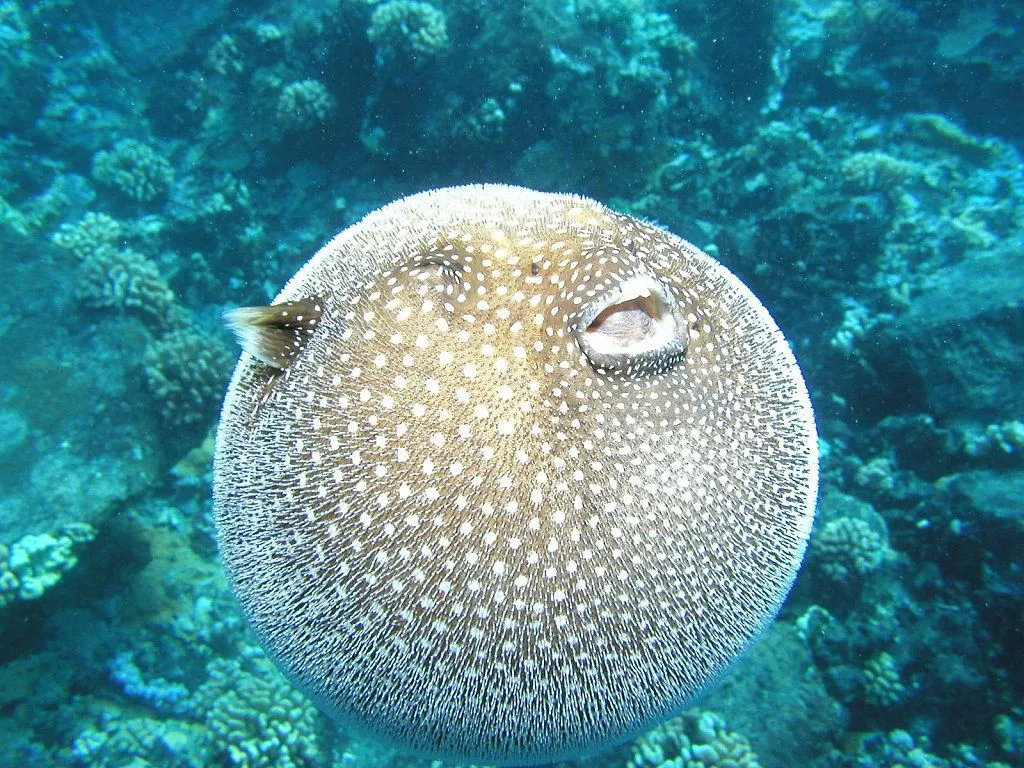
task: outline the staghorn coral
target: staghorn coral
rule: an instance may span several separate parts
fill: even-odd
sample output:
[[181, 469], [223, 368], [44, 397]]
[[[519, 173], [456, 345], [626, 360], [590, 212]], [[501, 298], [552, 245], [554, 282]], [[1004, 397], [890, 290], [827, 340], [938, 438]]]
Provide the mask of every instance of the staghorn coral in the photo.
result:
[[632, 756], [626, 768], [760, 768], [759, 759], [747, 740], [741, 735], [728, 730], [725, 720], [714, 712], [694, 710], [672, 719], [641, 737], [632, 746]]
[[820, 572], [833, 581], [843, 582], [854, 576], [863, 576], [875, 570], [884, 562], [888, 552], [888, 540], [884, 530], [879, 530], [864, 520], [848, 517], [840, 517], [827, 523], [814, 538], [812, 545]]
[[90, 211], [74, 223], [62, 223], [51, 236], [51, 241], [59, 247], [69, 251], [81, 259], [85, 259], [101, 248], [118, 244], [122, 237], [123, 227], [119, 221], [105, 213]]
[[148, 144], [132, 139], [124, 139], [117, 142], [112, 150], [97, 151], [92, 163], [92, 175], [98, 181], [120, 192], [127, 197], [138, 202], [148, 202], [166, 195], [174, 179], [173, 168], [167, 160]]
[[78, 564], [77, 552], [81, 546], [93, 540], [96, 534], [95, 529], [86, 523], [77, 523], [64, 526], [54, 534], [48, 533], [26, 535], [9, 547], [0, 544], [0, 607], [4, 607], [14, 602], [38, 599], [47, 591], [60, 582], [64, 575]]
[[301, 131], [326, 122], [336, 107], [336, 102], [322, 82], [311, 79], [288, 83], [283, 87], [277, 101], [276, 110], [276, 121], [278, 126], [286, 131]]
[[227, 764], [252, 767], [298, 768], [328, 764], [329, 746], [322, 743], [321, 730], [322, 717], [308, 700], [288, 683], [259, 651], [252, 649], [241, 660], [213, 659], [207, 666], [208, 678], [195, 692], [191, 700], [194, 714], [202, 719], [212, 735], [212, 757]]
[[447, 48], [449, 43], [446, 18], [443, 12], [430, 3], [411, 0], [390, 0], [374, 8], [367, 32], [369, 40], [388, 54], [414, 61], [420, 61], [437, 56]]
[[170, 332], [149, 347], [144, 360], [144, 373], [151, 392], [157, 397], [162, 415], [173, 427], [205, 424], [213, 418], [227, 379], [231, 361], [220, 340], [190, 329], [178, 329]]
[[866, 662], [864, 669], [864, 678], [863, 695], [866, 702], [873, 706], [887, 708], [895, 706], [902, 702], [906, 693], [906, 688], [901, 679], [899, 668], [891, 655], [886, 652], [881, 652]]
[[82, 264], [76, 289], [76, 296], [83, 305], [97, 309], [112, 309], [140, 316], [148, 325], [157, 329], [165, 329], [183, 322], [184, 311], [177, 303], [173, 292], [160, 274], [155, 264], [143, 255], [131, 249], [118, 250], [110, 246], [102, 246], [92, 251]]

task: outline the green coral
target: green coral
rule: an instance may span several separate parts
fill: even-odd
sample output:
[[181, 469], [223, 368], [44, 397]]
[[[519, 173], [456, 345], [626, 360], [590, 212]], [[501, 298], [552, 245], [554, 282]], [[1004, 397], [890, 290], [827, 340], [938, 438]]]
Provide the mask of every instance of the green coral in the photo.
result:
[[891, 193], [907, 181], [921, 175], [922, 171], [918, 164], [902, 160], [882, 152], [872, 151], [854, 153], [841, 163], [841, 172], [846, 183], [853, 191], [866, 193], [875, 192]]
[[879, 568], [884, 562], [888, 554], [888, 539], [885, 531], [862, 519], [844, 516], [828, 522], [814, 538], [813, 545], [820, 571], [831, 580], [842, 583], [855, 576], [863, 576]]
[[445, 13], [429, 3], [412, 0], [390, 0], [374, 8], [367, 32], [369, 40], [376, 45], [384, 47], [388, 52], [416, 61], [436, 56], [445, 50], [449, 43]]
[[96, 309], [112, 309], [137, 315], [154, 328], [165, 329], [183, 321], [184, 311], [177, 303], [174, 294], [154, 263], [141, 254], [131, 249], [118, 250], [110, 246], [103, 246], [93, 251], [82, 263], [76, 288], [76, 296], [83, 305]]
[[212, 420], [228, 377], [231, 361], [220, 340], [190, 329], [178, 329], [170, 332], [148, 348], [144, 363], [144, 373], [151, 392], [157, 397], [162, 416], [173, 426], [199, 425]]
[[101, 151], [94, 156], [92, 164], [92, 175], [98, 181], [119, 191], [127, 197], [140, 202], [148, 202], [166, 195], [174, 179], [173, 169], [170, 163], [150, 145], [133, 139], [123, 139], [115, 144], [113, 149]]
[[95, 530], [85, 522], [64, 526], [54, 534], [48, 533], [26, 535], [9, 547], [0, 544], [0, 607], [4, 607], [14, 602], [38, 599], [47, 591], [60, 582], [64, 575], [78, 564], [77, 551], [81, 546], [95, 538]]
[[899, 668], [892, 656], [886, 652], [882, 652], [866, 662], [864, 670], [864, 685], [863, 689], [864, 701], [873, 706], [886, 708], [895, 706], [902, 702], [906, 693], [906, 687], [902, 681]]
[[646, 734], [632, 745], [632, 755], [627, 768], [760, 768], [759, 758], [745, 737], [729, 730], [725, 721], [720, 715], [707, 711], [691, 711], [672, 719]]
[[277, 101], [276, 112], [276, 119], [279, 126], [288, 131], [299, 131], [326, 122], [336, 107], [336, 103], [324, 84], [316, 80], [308, 79], [289, 83], [283, 87]]
[[118, 244], [122, 238], [123, 228], [119, 221], [105, 213], [99, 212], [88, 212], [76, 222], [61, 224], [51, 236], [51, 241], [59, 247], [69, 251], [81, 259], [85, 259], [101, 248]]

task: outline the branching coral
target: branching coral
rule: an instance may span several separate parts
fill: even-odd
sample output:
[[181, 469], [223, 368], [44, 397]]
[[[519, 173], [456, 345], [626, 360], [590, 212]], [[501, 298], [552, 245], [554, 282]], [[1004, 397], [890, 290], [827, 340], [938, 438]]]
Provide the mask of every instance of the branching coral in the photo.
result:
[[899, 668], [891, 655], [886, 652], [882, 652], [866, 662], [864, 670], [864, 686], [863, 691], [864, 699], [868, 704], [878, 707], [892, 707], [902, 702], [906, 693], [906, 688], [901, 679]]
[[64, 223], [52, 234], [51, 241], [59, 247], [69, 251], [82, 259], [86, 259], [96, 251], [106, 246], [115, 246], [121, 240], [123, 229], [119, 221], [103, 212], [90, 212], [74, 223]]
[[230, 367], [230, 359], [221, 341], [193, 330], [174, 330], [150, 346], [145, 356], [144, 371], [150, 389], [159, 401], [159, 407], [165, 419], [173, 426], [200, 425], [212, 419], [224, 388]]
[[821, 572], [831, 580], [842, 582], [854, 576], [864, 576], [882, 565], [888, 553], [888, 541], [884, 530], [879, 530], [864, 520], [848, 517], [841, 517], [827, 523], [813, 540], [814, 553]]
[[311, 79], [288, 83], [284, 86], [278, 98], [276, 109], [276, 121], [280, 128], [291, 131], [301, 131], [326, 122], [336, 107], [336, 102], [322, 82]]
[[328, 764], [329, 748], [320, 743], [321, 716], [310, 702], [283, 679], [267, 658], [255, 651], [240, 662], [217, 658], [208, 664], [208, 680], [199, 687], [192, 698], [195, 714], [203, 719], [212, 734], [214, 756], [228, 764], [258, 767], [295, 768]]
[[706, 711], [692, 711], [675, 718], [653, 730], [634, 743], [628, 768], [759, 768], [759, 759], [747, 740], [741, 735], [728, 730], [725, 720], [718, 714]]
[[188, 766], [211, 765], [208, 752], [210, 737], [201, 725], [175, 720], [160, 720], [146, 717], [112, 718], [95, 727], [87, 728], [80, 732], [66, 752], [66, 758], [70, 763], [98, 768], [145, 768], [149, 766]]
[[113, 150], [97, 152], [93, 159], [92, 174], [98, 181], [119, 191], [127, 197], [140, 202], [148, 202], [166, 195], [174, 179], [173, 169], [169, 162], [151, 146], [133, 139], [123, 139], [115, 144]]
[[445, 13], [429, 3], [412, 0], [391, 0], [375, 7], [367, 33], [369, 40], [376, 45], [382, 47], [389, 54], [414, 61], [418, 61], [436, 56], [447, 48], [449, 43]]
[[183, 322], [184, 312], [176, 301], [172, 290], [160, 274], [155, 264], [138, 252], [128, 249], [118, 250], [107, 245], [93, 250], [83, 261], [76, 291], [77, 298], [88, 308], [113, 309], [137, 315], [154, 328], [164, 329]]
[[54, 586], [78, 563], [77, 550], [95, 537], [95, 530], [89, 524], [79, 523], [65, 526], [54, 534], [32, 534], [26, 535], [9, 547], [0, 544], [0, 608], [18, 600], [36, 600]]

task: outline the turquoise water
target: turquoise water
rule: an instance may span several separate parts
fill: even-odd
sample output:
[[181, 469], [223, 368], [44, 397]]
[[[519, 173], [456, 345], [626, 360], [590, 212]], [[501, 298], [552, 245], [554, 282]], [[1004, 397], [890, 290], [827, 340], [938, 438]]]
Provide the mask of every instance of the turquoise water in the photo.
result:
[[0, 766], [394, 766], [424, 763], [336, 727], [278, 673], [249, 630], [218, 562], [211, 498], [213, 428], [238, 350], [219, 318], [227, 307], [266, 304], [322, 243], [385, 203], [428, 188], [483, 181], [588, 195], [620, 211], [656, 222], [699, 246], [741, 277], [771, 310], [801, 363], [817, 413], [823, 486], [804, 568], [777, 621], [725, 678], [665, 727], [581, 763], [609, 766], [1024, 766], [1024, 400], [1024, 163], [1024, 6], [1003, 3], [779, 0], [775, 3], [630, 0], [500, 2], [136, 3], [0, 0], [0, 338], [5, 355], [0, 396]]

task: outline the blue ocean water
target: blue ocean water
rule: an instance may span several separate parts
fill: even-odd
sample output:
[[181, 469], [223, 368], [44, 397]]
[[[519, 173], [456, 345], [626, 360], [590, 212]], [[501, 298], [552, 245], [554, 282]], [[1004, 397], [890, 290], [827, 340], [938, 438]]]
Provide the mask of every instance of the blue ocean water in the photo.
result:
[[426, 188], [485, 181], [588, 195], [620, 211], [659, 223], [721, 260], [759, 295], [790, 340], [808, 382], [820, 432], [822, 490], [805, 566], [776, 623], [721, 682], [668, 724], [612, 751], [577, 761], [609, 768], [963, 766], [1024, 766], [1024, 162], [1024, 5], [1016, 3], [809, 0], [661, 2], [657, 0], [433, 0], [201, 3], [0, 0], [0, 340], [5, 354], [0, 393], [0, 766], [402, 766], [424, 763], [336, 727], [274, 669], [248, 627], [218, 563], [211, 499], [213, 428], [237, 351], [220, 318], [227, 307], [266, 304], [324, 241], [384, 203]]

